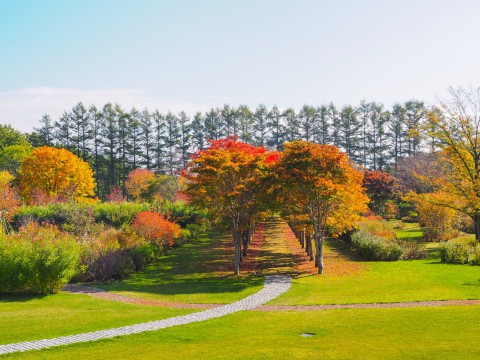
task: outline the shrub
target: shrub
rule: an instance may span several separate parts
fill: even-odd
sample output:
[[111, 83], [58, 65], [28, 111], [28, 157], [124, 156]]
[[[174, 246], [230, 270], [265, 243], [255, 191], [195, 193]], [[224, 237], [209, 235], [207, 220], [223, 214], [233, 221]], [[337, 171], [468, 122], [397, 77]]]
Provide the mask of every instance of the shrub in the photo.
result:
[[450, 208], [434, 204], [434, 199], [441, 196], [441, 194], [428, 194], [414, 195], [410, 194], [409, 196], [413, 199], [418, 215], [420, 225], [423, 229], [424, 237], [426, 241], [445, 241], [456, 237], [459, 235], [459, 231], [455, 228], [458, 217], [456, 211]]
[[399, 259], [403, 252], [402, 247], [397, 243], [372, 234], [370, 234], [361, 230], [356, 232], [352, 236], [352, 244], [359, 252], [361, 256], [368, 260], [393, 261]]
[[470, 249], [468, 260], [468, 264], [471, 265], [480, 265], [480, 245], [476, 245]]
[[147, 264], [152, 262], [157, 259], [158, 259], [161, 254], [158, 247], [154, 245], [145, 243], [134, 248], [129, 250], [129, 253], [135, 265], [135, 270], [139, 271], [140, 270], [144, 269]]
[[62, 224], [62, 229], [73, 234], [77, 236], [81, 236], [94, 235], [99, 233], [102, 227], [102, 226], [96, 223], [94, 218], [93, 207], [85, 204], [79, 205], [73, 203], [66, 206], [64, 206], [65, 210], [64, 217], [65, 215], [65, 223]]
[[181, 235], [181, 227], [177, 224], [166, 219], [163, 215], [150, 211], [145, 211], [138, 214], [132, 222], [132, 227], [149, 242], [157, 244], [157, 246], [162, 247], [166, 245], [172, 246]]
[[426, 248], [424, 244], [417, 242], [411, 242], [407, 243], [404, 243], [403, 249], [404, 248], [401, 258], [403, 260], [408, 260], [421, 259], [426, 258], [427, 254]]
[[149, 209], [149, 205], [144, 203], [116, 202], [111, 202], [109, 203], [105, 203], [99, 204], [95, 206], [94, 211], [95, 219], [100, 222], [120, 228], [120, 227], [130, 224], [133, 218], [140, 212], [145, 211]]
[[89, 265], [86, 272], [86, 279], [100, 282], [104, 282], [110, 279], [115, 278], [120, 279], [126, 277], [135, 271], [135, 265], [133, 260], [130, 256], [128, 252], [119, 250], [108, 250], [93, 260]]
[[81, 251], [79, 246], [71, 235], [65, 233], [50, 225], [43, 227], [33, 223], [21, 229], [17, 234], [0, 237], [0, 292], [16, 292], [45, 294], [58, 292], [74, 275], [78, 268]]
[[361, 222], [358, 226], [359, 230], [367, 234], [374, 235], [383, 238], [387, 240], [392, 241], [396, 239], [393, 223], [382, 220], [366, 220], [368, 221]]
[[440, 249], [440, 254], [441, 262], [446, 263], [454, 263], [467, 264], [469, 255], [469, 250], [470, 246], [463, 244], [450, 242], [446, 242], [441, 245], [439, 251]]
[[446, 263], [456, 263], [474, 265], [480, 265], [480, 244], [470, 244], [467, 242], [454, 242], [450, 241], [445, 243], [440, 246], [440, 252], [441, 262]]
[[199, 210], [189, 205], [183, 201], [179, 201], [172, 203], [167, 200], [160, 203], [156, 203], [154, 206], [154, 210], [159, 213], [161, 213], [171, 221], [178, 223], [182, 228], [184, 228], [191, 224], [205, 223], [206, 219], [206, 215], [205, 211]]

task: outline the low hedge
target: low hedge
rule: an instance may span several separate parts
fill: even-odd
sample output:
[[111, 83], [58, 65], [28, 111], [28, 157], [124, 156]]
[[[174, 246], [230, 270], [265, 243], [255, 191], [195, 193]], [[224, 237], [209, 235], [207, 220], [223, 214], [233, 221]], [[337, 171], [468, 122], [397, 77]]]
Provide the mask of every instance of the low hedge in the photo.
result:
[[357, 249], [361, 256], [367, 260], [380, 261], [392, 261], [399, 260], [403, 253], [403, 249], [397, 242], [388, 240], [378, 236], [360, 231], [356, 231], [351, 238], [353, 246]]
[[442, 263], [453, 263], [475, 265], [480, 265], [480, 244], [457, 243], [448, 241], [450, 242], [443, 243], [440, 247], [440, 257]]

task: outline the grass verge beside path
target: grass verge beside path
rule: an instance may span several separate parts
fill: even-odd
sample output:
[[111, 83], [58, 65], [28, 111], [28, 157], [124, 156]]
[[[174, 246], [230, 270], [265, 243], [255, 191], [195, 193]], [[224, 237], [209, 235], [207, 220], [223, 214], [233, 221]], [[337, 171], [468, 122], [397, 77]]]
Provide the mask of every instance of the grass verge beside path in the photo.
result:
[[[73, 356], [83, 359], [134, 359], [157, 358], [182, 359], [193, 358], [228, 359], [372, 359], [472, 359], [480, 357], [478, 342], [477, 325], [480, 321], [480, 307], [453, 307], [431, 308], [339, 310], [316, 312], [244, 312], [205, 322], [109, 340], [8, 356], [7, 359], [62, 359]], [[301, 333], [313, 333], [313, 337], [301, 337]]]
[[97, 299], [84, 295], [74, 295], [62, 293], [43, 297], [0, 295], [0, 344], [49, 338], [111, 328], [143, 322], [162, 319], [183, 314], [190, 313], [194, 310], [164, 308], [134, 305]]

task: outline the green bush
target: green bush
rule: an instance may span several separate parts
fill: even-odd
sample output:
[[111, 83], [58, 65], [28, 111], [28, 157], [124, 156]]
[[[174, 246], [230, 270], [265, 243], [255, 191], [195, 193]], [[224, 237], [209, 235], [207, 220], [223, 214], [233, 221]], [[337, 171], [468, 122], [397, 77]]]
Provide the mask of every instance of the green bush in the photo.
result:
[[394, 261], [399, 259], [403, 252], [402, 247], [397, 243], [378, 236], [366, 233], [362, 231], [357, 231], [352, 236], [352, 244], [357, 249], [361, 256], [368, 260], [387, 261]]
[[476, 265], [480, 265], [480, 244], [475, 244], [463, 243], [448, 241], [450, 242], [443, 243], [440, 247], [440, 252], [441, 262], [446, 263], [454, 263]]
[[413, 242], [404, 243], [403, 248], [403, 252], [401, 256], [402, 261], [403, 260], [407, 260], [422, 259], [427, 257], [427, 253], [425, 245], [421, 243], [415, 241]]
[[119, 202], [110, 202], [106, 203], [102, 203], [95, 206], [94, 211], [94, 215], [97, 222], [102, 222], [109, 225], [112, 225], [119, 228], [126, 225], [130, 224], [133, 218], [140, 212], [149, 210], [150, 206], [145, 203]]
[[67, 216], [69, 204], [59, 203], [53, 203], [51, 204], [35, 206], [33, 205], [25, 206], [27, 205], [22, 206], [18, 214], [14, 218], [14, 222], [17, 228], [19, 228], [27, 224], [32, 221], [42, 224], [50, 224], [61, 225], [67, 223], [68, 218]]
[[469, 247], [468, 245], [450, 242], [446, 242], [441, 245], [439, 249], [440, 253], [441, 262], [446, 263], [457, 263], [466, 264], [468, 261], [468, 251]]
[[183, 228], [187, 227], [187, 226], [200, 223], [205, 222], [206, 216], [205, 211], [195, 208], [187, 204], [183, 201], [177, 201], [172, 203], [167, 200], [161, 203], [154, 204], [154, 210], [165, 215], [169, 220], [177, 223]]
[[17, 234], [0, 237], [0, 292], [12, 292], [45, 294], [58, 292], [75, 274], [79, 265], [81, 250], [73, 237], [60, 231], [52, 225], [43, 227], [33, 223], [24, 228]]
[[144, 269], [146, 265], [154, 261], [159, 258], [160, 254], [158, 247], [152, 244], [145, 243], [134, 248], [129, 250], [130, 255], [137, 271]]

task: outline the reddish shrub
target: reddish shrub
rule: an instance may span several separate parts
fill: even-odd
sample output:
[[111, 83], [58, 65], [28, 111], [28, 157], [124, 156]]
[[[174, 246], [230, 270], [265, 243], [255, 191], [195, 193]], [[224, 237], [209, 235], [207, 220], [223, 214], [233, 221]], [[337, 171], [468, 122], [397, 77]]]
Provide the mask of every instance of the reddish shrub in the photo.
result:
[[145, 211], [136, 215], [132, 223], [132, 227], [142, 236], [147, 240], [160, 246], [167, 245], [172, 245], [175, 243], [175, 239], [179, 238], [181, 234], [181, 227], [177, 224], [168, 220], [162, 215], [158, 213], [150, 211]]

